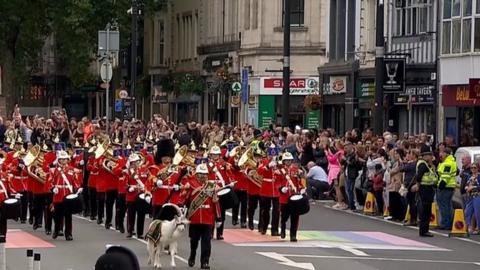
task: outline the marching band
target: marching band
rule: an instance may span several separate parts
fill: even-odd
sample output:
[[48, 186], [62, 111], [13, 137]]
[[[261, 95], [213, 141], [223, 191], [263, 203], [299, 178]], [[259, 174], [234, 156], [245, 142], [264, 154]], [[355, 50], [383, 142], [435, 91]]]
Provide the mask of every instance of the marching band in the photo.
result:
[[[16, 219], [25, 224], [28, 215], [35, 231], [45, 225], [45, 234], [52, 234], [53, 239], [63, 235], [67, 241], [73, 240], [72, 214], [82, 213], [109, 229], [114, 221], [115, 229], [129, 237], [143, 238], [145, 216], [149, 215], [156, 219], [162, 218], [162, 206], [168, 202], [187, 207], [190, 221], [191, 252], [189, 262], [193, 267], [197, 246], [201, 240], [201, 268], [209, 268], [210, 242], [216, 228], [216, 239], [222, 240], [226, 209], [232, 209], [232, 225], [253, 230], [255, 211], [259, 206], [259, 218], [258, 231], [262, 234], [267, 234], [267, 229], [271, 224], [271, 235], [286, 238], [286, 222], [290, 220], [290, 240], [295, 241], [300, 216], [308, 211], [308, 200], [305, 195], [305, 176], [303, 170], [292, 162], [294, 157], [288, 152], [280, 153], [274, 144], [257, 139], [247, 146], [240, 138], [230, 137], [221, 144], [209, 148], [203, 143], [198, 145], [193, 141], [182, 146], [169, 138], [147, 133], [146, 138], [136, 137], [133, 148], [130, 140], [123, 144], [123, 135], [116, 132], [108, 136], [94, 131], [81, 145], [77, 139], [72, 145], [42, 143], [25, 149], [20, 136], [11, 139], [1, 154], [0, 209], [0, 233], [6, 233], [6, 219]], [[125, 217], [127, 222], [126, 231], [124, 227]], [[52, 219], [55, 227], [52, 233]]]

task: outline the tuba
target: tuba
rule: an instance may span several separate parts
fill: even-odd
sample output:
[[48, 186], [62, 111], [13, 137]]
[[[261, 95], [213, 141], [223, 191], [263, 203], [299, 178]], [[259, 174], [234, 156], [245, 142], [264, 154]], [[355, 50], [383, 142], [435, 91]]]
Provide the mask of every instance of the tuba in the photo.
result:
[[182, 162], [189, 166], [195, 167], [195, 159], [189, 155], [188, 154], [188, 149], [186, 145], [185, 145], [181, 147], [180, 147], [174, 157], [173, 160], [172, 164], [176, 166], [177, 166]]
[[[43, 154], [39, 145], [36, 145], [31, 148], [23, 159], [23, 161], [26, 167], [27, 167], [27, 171], [28, 175], [43, 184], [45, 184], [47, 176], [47, 173], [43, 170], [43, 166], [44, 160]], [[32, 171], [32, 167], [34, 167], [33, 169]]]
[[112, 174], [113, 174], [113, 169], [117, 166], [118, 158], [114, 157], [112, 147], [111, 149], [109, 140], [104, 140], [97, 148], [95, 151], [95, 158], [97, 159], [103, 156], [105, 157], [105, 158], [102, 163], [102, 167], [107, 171]]

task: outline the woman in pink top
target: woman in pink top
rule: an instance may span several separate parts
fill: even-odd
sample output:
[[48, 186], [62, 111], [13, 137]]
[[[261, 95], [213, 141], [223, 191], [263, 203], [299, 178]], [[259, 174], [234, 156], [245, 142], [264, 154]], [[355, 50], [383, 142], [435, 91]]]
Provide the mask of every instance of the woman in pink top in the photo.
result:
[[337, 179], [341, 168], [340, 163], [344, 156], [343, 143], [339, 142], [338, 140], [335, 144], [336, 151], [335, 149], [332, 153], [333, 149], [327, 148], [328, 172], [328, 181], [330, 185]]

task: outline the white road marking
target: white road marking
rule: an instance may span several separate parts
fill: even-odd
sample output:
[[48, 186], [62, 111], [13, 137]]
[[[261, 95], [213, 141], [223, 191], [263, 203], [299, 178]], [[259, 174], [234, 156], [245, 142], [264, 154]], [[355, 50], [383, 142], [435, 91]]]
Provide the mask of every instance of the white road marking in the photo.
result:
[[[88, 218], [83, 217], [78, 215], [73, 215], [75, 218], [87, 221], [91, 223], [93, 223], [93, 221]], [[188, 264], [188, 260], [178, 255], [175, 255], [175, 259], [176, 258], [182, 262], [186, 264]], [[134, 239], [146, 245], [147, 243], [148, 242], [142, 239], [139, 239], [135, 236], [131, 238]], [[112, 227], [111, 226], [110, 230], [118, 232], [119, 231]], [[100, 224], [99, 226], [101, 226]]]
[[360, 250], [347, 246], [345, 246], [341, 245], [340, 247], [339, 245], [339, 248], [345, 251], [352, 253], [353, 255], [360, 256], [369, 256], [368, 254]]
[[416, 259], [402, 258], [393, 258], [371, 257], [357, 257], [341, 256], [319, 255], [297, 254], [280, 254], [273, 252], [256, 252], [258, 254], [271, 258], [278, 260], [281, 258], [289, 259], [285, 257], [309, 258], [341, 260], [361, 260], [384, 261], [406, 262], [423, 263], [448, 264], [467, 264], [480, 265], [480, 262], [463, 261], [441, 260]]
[[287, 258], [281, 254], [274, 252], [258, 252], [256, 253], [270, 258], [276, 260], [279, 264], [291, 267], [309, 270], [315, 270], [315, 268], [312, 263], [298, 263], [291, 260]]

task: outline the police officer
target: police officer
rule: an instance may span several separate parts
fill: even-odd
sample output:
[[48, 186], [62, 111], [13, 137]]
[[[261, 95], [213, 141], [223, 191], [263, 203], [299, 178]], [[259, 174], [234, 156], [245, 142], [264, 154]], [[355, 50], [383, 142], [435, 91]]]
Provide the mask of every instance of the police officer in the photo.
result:
[[416, 173], [413, 180], [417, 183], [415, 188], [418, 192], [420, 198], [419, 219], [420, 219], [419, 226], [419, 235], [422, 237], [434, 237], [429, 231], [429, 226], [432, 209], [432, 204], [434, 199], [435, 193], [435, 188], [438, 180], [437, 176], [433, 162], [433, 154], [430, 147], [425, 144], [421, 146], [420, 151], [421, 158], [418, 160], [416, 168]]
[[453, 210], [452, 203], [452, 199], [456, 186], [457, 165], [455, 159], [452, 154], [452, 150], [449, 148], [445, 148], [444, 150], [440, 151], [439, 155], [441, 162], [438, 166], [437, 170], [439, 178], [437, 190], [436, 198], [440, 213], [441, 218], [440, 223], [439, 229], [450, 230], [452, 226]]

